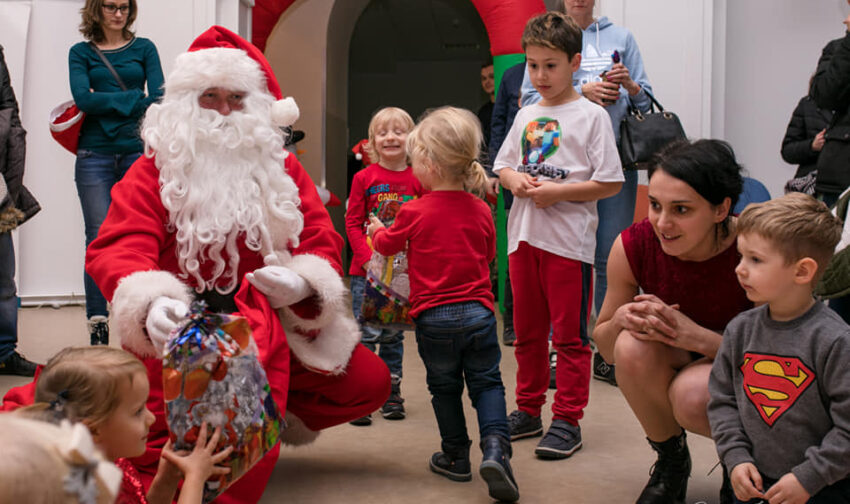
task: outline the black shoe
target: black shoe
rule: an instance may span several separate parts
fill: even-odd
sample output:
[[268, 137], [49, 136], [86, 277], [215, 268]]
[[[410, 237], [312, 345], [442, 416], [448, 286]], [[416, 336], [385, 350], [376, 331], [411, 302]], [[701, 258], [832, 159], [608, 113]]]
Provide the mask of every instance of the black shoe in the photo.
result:
[[360, 426], [368, 426], [372, 424], [372, 416], [373, 415], [369, 414], [368, 415], [358, 418], [349, 422], [351, 425]]
[[556, 375], [557, 357], [557, 352], [550, 352], [549, 356], [550, 364], [550, 374], [549, 389], [557, 389]]
[[532, 416], [520, 410], [514, 410], [508, 417], [508, 421], [509, 429], [512, 441], [529, 437], [533, 437], [542, 435], [543, 430], [541, 418]]
[[32, 377], [34, 376], [37, 366], [36, 364], [28, 360], [15, 350], [9, 357], [0, 363], [0, 375], [14, 375]]
[[609, 383], [617, 387], [617, 383], [615, 373], [615, 366], [612, 364], [608, 364], [598, 352], [595, 352], [593, 356], [593, 378]]
[[480, 446], [483, 454], [483, 458], [479, 473], [487, 484], [490, 497], [502, 502], [516, 502], [519, 498], [518, 488], [510, 467], [511, 447], [509, 440], [497, 435], [490, 435], [481, 440]]
[[503, 331], [502, 338], [502, 343], [507, 346], [513, 346], [516, 340], [516, 335], [512, 326], [510, 327], [506, 326]]
[[574, 426], [564, 420], [554, 419], [548, 431], [538, 444], [535, 450], [535, 454], [540, 458], [545, 459], [563, 459], [570, 456], [582, 447], [581, 431], [579, 426]]
[[403, 405], [404, 399], [398, 394], [392, 393], [388, 399], [381, 408], [380, 412], [383, 418], [391, 420], [400, 420], [406, 417], [405, 409]]
[[686, 435], [684, 431], [679, 435], [662, 442], [655, 442], [648, 440], [653, 449], [658, 454], [658, 458], [650, 471], [651, 477], [638, 499], [636, 504], [683, 504], [687, 493], [687, 484], [691, 469], [691, 460], [686, 441]]
[[109, 345], [109, 331], [107, 318], [103, 316], [93, 316], [88, 321], [88, 326], [90, 334], [90, 346], [103, 345]]
[[461, 482], [469, 481], [472, 479], [471, 468], [469, 457], [469, 448], [471, 442], [464, 447], [451, 454], [443, 451], [434, 453], [429, 461], [429, 465], [432, 472], [443, 476], [451, 480]]

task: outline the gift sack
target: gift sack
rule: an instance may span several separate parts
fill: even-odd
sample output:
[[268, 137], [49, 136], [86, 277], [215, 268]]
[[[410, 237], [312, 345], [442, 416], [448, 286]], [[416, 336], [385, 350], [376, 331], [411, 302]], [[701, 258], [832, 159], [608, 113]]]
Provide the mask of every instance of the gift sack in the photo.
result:
[[389, 256], [385, 256], [373, 251], [372, 257], [366, 266], [366, 278], [359, 322], [366, 325], [378, 328], [405, 330], [413, 329], [414, 325], [409, 313], [410, 308], [409, 297], [410, 292], [407, 255], [405, 251]]
[[222, 426], [222, 435], [216, 451], [232, 446], [234, 450], [222, 464], [232, 468], [229, 474], [211, 477], [204, 485], [204, 502], [211, 501], [244, 474], [278, 443], [284, 422], [271, 396], [267, 377], [258, 359], [258, 352], [247, 320], [241, 317], [207, 312], [204, 302], [197, 302], [192, 305], [188, 318], [170, 336], [163, 359], [163, 389], [166, 408], [166, 418], [174, 450], [191, 450], [194, 446], [202, 423], [207, 422], [210, 430]]
[[63, 103], [51, 110], [49, 117], [49, 127], [52, 135], [55, 140], [72, 154], [76, 154], [80, 131], [86, 114], [76, 106], [75, 102], [71, 100]]

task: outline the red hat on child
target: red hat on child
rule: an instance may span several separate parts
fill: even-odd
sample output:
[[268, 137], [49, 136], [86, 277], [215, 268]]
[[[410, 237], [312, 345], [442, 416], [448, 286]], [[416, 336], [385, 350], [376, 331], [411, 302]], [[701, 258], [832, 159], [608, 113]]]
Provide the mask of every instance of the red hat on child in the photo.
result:
[[216, 87], [249, 92], [270, 93], [275, 99], [271, 111], [272, 122], [279, 126], [290, 126], [299, 118], [299, 111], [294, 99], [290, 97], [284, 99], [278, 82], [266, 58], [258, 48], [232, 31], [220, 26], [212, 26], [194, 40], [187, 52], [178, 56], [175, 62], [174, 69], [167, 80], [166, 93], [175, 92], [201, 92], [206, 89]]

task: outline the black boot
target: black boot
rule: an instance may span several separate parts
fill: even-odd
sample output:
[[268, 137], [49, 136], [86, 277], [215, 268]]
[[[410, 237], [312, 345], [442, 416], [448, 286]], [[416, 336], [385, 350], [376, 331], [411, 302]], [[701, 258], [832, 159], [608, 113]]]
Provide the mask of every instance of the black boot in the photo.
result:
[[431, 458], [429, 464], [432, 471], [454, 481], [470, 481], [472, 477], [471, 472], [471, 466], [469, 458], [469, 449], [471, 442], [470, 440], [465, 446], [453, 447], [447, 445], [443, 443], [443, 451], [434, 453]]
[[510, 467], [510, 458], [512, 454], [510, 440], [498, 435], [489, 435], [481, 440], [480, 445], [483, 454], [483, 458], [479, 473], [487, 484], [490, 497], [503, 502], [516, 502], [519, 498], [518, 488]]
[[647, 439], [653, 449], [659, 456], [650, 472], [651, 477], [638, 499], [636, 504], [680, 504], [684, 503], [687, 491], [687, 481], [691, 471], [691, 460], [686, 441], [686, 435], [684, 431], [679, 435], [662, 442], [655, 442]]

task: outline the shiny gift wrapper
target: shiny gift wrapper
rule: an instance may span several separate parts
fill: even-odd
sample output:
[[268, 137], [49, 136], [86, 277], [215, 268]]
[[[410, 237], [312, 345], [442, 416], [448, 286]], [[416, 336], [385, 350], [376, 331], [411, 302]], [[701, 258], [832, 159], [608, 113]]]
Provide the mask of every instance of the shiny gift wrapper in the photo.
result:
[[278, 409], [272, 398], [267, 377], [259, 361], [257, 348], [252, 338], [249, 323], [242, 317], [207, 312], [204, 303], [194, 303], [188, 317], [170, 336], [163, 359], [163, 386], [167, 421], [174, 450], [190, 450], [194, 447], [202, 423], [207, 421], [209, 432], [221, 425], [223, 434], [215, 451], [231, 446], [234, 452], [222, 463], [232, 469], [229, 474], [211, 477], [204, 486], [204, 502], [209, 502], [245, 473], [270, 450], [275, 446], [285, 425]]
[[409, 313], [411, 306], [409, 302], [410, 287], [409, 283], [407, 253], [403, 252], [389, 256], [384, 256], [375, 251], [366, 266], [366, 282], [364, 288], [364, 295], [359, 322], [372, 327], [383, 329], [412, 330], [414, 325]]

